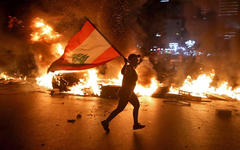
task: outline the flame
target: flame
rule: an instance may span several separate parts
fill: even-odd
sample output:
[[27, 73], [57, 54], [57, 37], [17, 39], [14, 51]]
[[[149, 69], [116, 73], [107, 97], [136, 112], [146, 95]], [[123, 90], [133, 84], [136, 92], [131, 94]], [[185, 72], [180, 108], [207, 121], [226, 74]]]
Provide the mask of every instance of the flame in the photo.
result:
[[100, 84], [106, 86], [106, 85], [110, 85], [121, 86], [122, 82], [123, 76], [120, 71], [117, 78], [107, 79], [101, 79]]
[[[83, 74], [84, 72], [84, 79], [80, 79], [78, 83], [72, 87], [68, 87], [69, 89], [68, 93], [82, 95], [89, 95], [93, 94], [96, 95], [100, 95], [101, 91], [101, 85], [114, 85], [121, 86], [123, 76], [122, 76], [120, 72], [117, 78], [109, 79], [102, 79], [98, 77], [98, 71], [95, 69], [90, 69], [86, 71], [82, 71]], [[64, 54], [64, 49], [61, 43], [55, 41], [61, 36], [61, 35], [53, 30], [54, 29], [43, 20], [44, 19], [38, 18], [33, 19], [33, 23], [32, 27], [33, 31], [31, 34], [31, 40], [34, 42], [51, 42], [51, 46], [52, 54], [57, 58]], [[45, 73], [41, 76], [36, 78], [36, 82], [39, 86], [44, 87], [49, 89], [53, 89], [52, 83], [53, 79], [59, 74], [66, 73], [69, 71], [61, 71], [59, 72], [49, 73]], [[139, 84], [136, 85], [135, 92], [139, 95], [152, 95], [153, 92], [157, 89], [158, 85], [158, 83], [156, 79], [152, 79], [152, 83], [150, 85], [145, 87]], [[39, 60], [43, 59], [42, 58], [42, 55], [38, 56]]]
[[31, 40], [36, 42], [37, 41], [43, 41], [47, 42], [58, 39], [61, 35], [53, 30], [52, 27], [47, 24], [46, 24], [44, 20], [40, 18], [35, 18], [33, 21], [33, 27], [32, 25], [33, 33], [31, 33]]
[[154, 78], [151, 79], [151, 83], [150, 85], [145, 87], [139, 84], [137, 84], [134, 90], [135, 93], [139, 95], [146, 96], [150, 96], [157, 90], [160, 85], [156, 79]]
[[57, 44], [52, 44], [52, 49], [54, 56], [59, 57], [63, 55], [64, 53], [64, 49], [61, 43], [55, 43]]
[[175, 94], [179, 94], [181, 90], [182, 91], [190, 92], [190, 95], [195, 96], [197, 96], [205, 98], [210, 94], [215, 94], [230, 97], [230, 98], [240, 100], [240, 87], [233, 90], [233, 88], [227, 84], [229, 83], [225, 81], [223, 81], [219, 87], [215, 87], [211, 86], [211, 84], [215, 75], [215, 74], [213, 71], [212, 73], [206, 74], [202, 74], [198, 76], [196, 80], [194, 80], [190, 77], [192, 76], [187, 76], [182, 86], [178, 88], [172, 86], [170, 87], [170, 91], [169, 93]]
[[4, 72], [3, 71], [0, 75], [0, 79], [7, 80], [13, 80], [14, 78], [9, 76]]
[[[108, 79], [102, 79], [98, 77], [98, 71], [95, 69], [89, 69], [85, 71], [81, 71], [84, 75], [84, 79], [80, 79], [78, 83], [75, 85], [71, 87], [69, 87], [69, 91], [66, 92], [68, 93], [80, 95], [95, 95], [100, 96], [101, 90], [101, 86], [104, 85], [116, 85], [120, 86], [121, 85], [123, 76], [119, 72], [118, 78]], [[139, 84], [137, 84], [135, 89], [134, 92], [139, 95], [144, 96], [150, 96], [156, 91], [159, 86], [159, 85], [158, 81], [154, 78], [151, 79], [151, 84], [147, 86], [143, 86]], [[49, 89], [53, 89], [52, 84], [52, 80], [57, 74], [66, 73], [69, 71], [61, 71], [59, 72], [55, 72], [53, 73], [51, 72], [40, 77], [36, 78], [37, 82], [38, 85]]]
[[[191, 76], [187, 76], [182, 86], [183, 87], [177, 87], [171, 86], [169, 93], [178, 94], [182, 91], [188, 92], [193, 96], [207, 97], [210, 94], [214, 94], [227, 96], [236, 99], [240, 100], [240, 87], [234, 89], [230, 86], [229, 86], [228, 82], [224, 82], [218, 87], [212, 87], [211, 84], [215, 75], [214, 71], [207, 74], [200, 74], [196, 80], [192, 80]], [[109, 79], [102, 79], [98, 77], [98, 73], [96, 69], [90, 69], [84, 72], [86, 79], [80, 79], [78, 83], [74, 86], [70, 87], [68, 93], [83, 95], [88, 95], [92, 94], [96, 95], [100, 95], [101, 89], [101, 85], [116, 85], [120, 86], [122, 82], [122, 76], [120, 72], [117, 78]], [[31, 41], [38, 42], [42, 41], [47, 42], [52, 42], [52, 52], [54, 56], [59, 57], [64, 54], [64, 49], [61, 43], [57, 43], [56, 41], [61, 35], [53, 30], [53, 28], [47, 24], [43, 19], [39, 18], [34, 18], [32, 27], [33, 31], [31, 35]], [[159, 86], [161, 86], [155, 78], [151, 78], [151, 84], [144, 86], [140, 84], [137, 84], [134, 90], [135, 93], [139, 95], [145, 95], [150, 96], [156, 91]], [[38, 85], [45, 87], [49, 89], [53, 89], [52, 84], [52, 80], [57, 74], [66, 73], [67, 71], [58, 72], [45, 74], [37, 78], [36, 79]], [[15, 79], [8, 76], [4, 73], [0, 73], [0, 78], [6, 80]], [[39, 59], [42, 60], [42, 55], [39, 55]]]
[[9, 81], [9, 80], [20, 81], [24, 81], [22, 80], [26, 81], [27, 79], [27, 77], [26, 76], [14, 77], [7, 75], [7, 73], [6, 72], [2, 72], [0, 75], [0, 80]]
[[53, 89], [52, 85], [52, 81], [53, 77], [57, 74], [56, 73], [50, 72], [47, 74], [45, 74], [41, 76], [36, 78], [36, 81], [38, 85], [49, 89]]
[[88, 71], [87, 69], [87, 74], [84, 75], [87, 77], [87, 80], [83, 81], [85, 80], [79, 80], [78, 84], [72, 87], [70, 87], [70, 91], [68, 93], [83, 95], [88, 95], [88, 93], [86, 93], [86, 89], [92, 90], [91, 91], [94, 95], [98, 95], [99, 96], [101, 91], [100, 88], [100, 86], [97, 81], [98, 79], [97, 74], [97, 70], [95, 69], [89, 69]]

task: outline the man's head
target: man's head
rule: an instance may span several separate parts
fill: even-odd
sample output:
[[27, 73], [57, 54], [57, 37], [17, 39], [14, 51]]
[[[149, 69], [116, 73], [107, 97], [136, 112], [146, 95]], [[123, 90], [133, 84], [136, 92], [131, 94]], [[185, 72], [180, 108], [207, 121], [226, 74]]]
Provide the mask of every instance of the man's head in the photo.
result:
[[128, 60], [131, 65], [136, 66], [138, 65], [138, 59], [140, 56], [141, 55], [131, 54], [128, 56]]

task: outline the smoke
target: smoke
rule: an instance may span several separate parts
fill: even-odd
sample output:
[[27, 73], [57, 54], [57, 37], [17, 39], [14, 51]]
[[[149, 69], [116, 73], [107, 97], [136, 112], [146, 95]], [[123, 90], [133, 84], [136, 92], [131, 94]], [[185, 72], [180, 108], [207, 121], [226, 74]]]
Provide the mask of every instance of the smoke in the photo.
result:
[[[139, 24], [137, 20], [139, 13], [142, 6], [146, 1], [145, 0], [131, 1], [121, 0], [109, 1], [105, 0], [95, 1], [72, 1], [71, 2], [59, 1], [56, 3], [48, 4], [44, 3], [41, 9], [37, 11], [35, 7], [32, 8], [38, 16], [45, 18], [54, 25], [58, 32], [62, 34], [65, 39], [64, 42], [81, 29], [81, 27], [84, 22], [84, 17], [88, 17], [97, 27], [121, 53], [127, 57], [131, 53], [141, 53], [139, 49], [135, 46], [146, 37], [146, 35], [143, 29]], [[123, 65], [123, 60], [120, 58], [106, 64], [102, 66], [98, 67], [99, 73], [104, 78], [112, 78], [117, 77]], [[145, 84], [150, 83], [151, 79], [150, 77], [154, 76], [154, 72], [149, 62], [144, 61], [141, 66], [140, 65], [138, 71], [141, 80], [140, 83]]]
[[189, 2], [184, 4], [184, 8], [185, 26], [190, 38], [198, 41], [200, 50], [207, 54], [208, 52], [212, 56], [201, 56], [197, 63], [201, 64], [203, 71], [215, 69], [215, 79], [213, 84], [218, 85], [224, 80], [229, 82], [231, 86], [235, 87], [240, 85], [239, 78], [240, 71], [239, 65], [239, 61], [240, 56], [239, 49], [240, 46], [239, 41], [240, 40], [239, 36], [226, 40], [223, 35], [229, 32], [235, 32], [239, 34], [239, 29], [238, 27], [240, 23], [238, 19], [234, 19], [234, 17], [227, 17], [223, 18], [218, 16], [218, 5], [216, 5], [216, 1], [212, 0], [213, 1], [208, 1], [204, 3], [199, 1], [195, 1]]
[[[9, 18], [5, 12], [3, 10], [5, 9], [0, 9], [0, 14], [1, 14], [0, 18], [2, 18], [0, 21], [0, 42], [1, 40], [0, 49], [0, 58], [1, 56], [0, 65], [0, 72], [8, 72], [9, 74], [13, 74], [26, 75], [31, 73], [32, 72], [28, 70], [32, 70], [36, 67], [34, 62], [33, 55], [29, 50], [29, 46], [28, 46], [27, 42], [25, 42], [23, 37], [24, 35], [22, 34], [23, 26], [19, 24], [12, 23], [14, 29], [9, 29], [8, 27], [9, 23], [8, 20]], [[19, 21], [20, 23], [20, 20], [16, 20]], [[18, 31], [15, 30], [20, 30]]]
[[[44, 19], [55, 31], [62, 35], [59, 41], [65, 46], [69, 38], [79, 31], [85, 21], [84, 17], [88, 17], [119, 51], [121, 51], [126, 57], [130, 50], [135, 49], [137, 44], [145, 35], [142, 28], [137, 21], [139, 11], [146, 0], [117, 0], [113, 1], [101, 0], [96, 1], [94, 0], [73, 0], [69, 1], [59, 0], [57, 1], [43, 0], [15, 2], [14, 0], [11, 0], [7, 2], [2, 2], [2, 7], [0, 15], [1, 15], [0, 25], [0, 39], [2, 44], [0, 46], [0, 57], [2, 58], [0, 61], [0, 72], [4, 71], [16, 73], [19, 73], [30, 76], [37, 76], [50, 65], [53, 61], [57, 59], [53, 52], [51, 45], [54, 43], [42, 42], [41, 43], [35, 42], [31, 42], [30, 37], [32, 30], [31, 28], [32, 20], [37, 17]], [[102, 67], [102, 71], [115, 77], [116, 71], [121, 69], [120, 67], [123, 61], [120, 58]], [[8, 16], [15, 17], [22, 22], [21, 25], [11, 23], [10, 27], [8, 29], [10, 20]]]
[[[60, 41], [64, 47], [67, 43], [68, 39], [80, 30], [85, 21], [84, 17], [89, 18], [117, 49], [127, 56], [131, 53], [139, 53], [143, 55], [147, 54], [149, 44], [147, 40], [155, 31], [157, 25], [151, 22], [154, 18], [164, 18], [169, 12], [164, 12], [159, 15], [154, 13], [155, 9], [162, 9], [152, 5], [160, 1], [134, 0], [116, 0], [112, 1], [106, 0], [100, 0], [96, 1], [92, 0], [72, 0], [68, 1], [60, 0], [56, 1], [52, 0], [24, 0], [20, 2], [11, 0], [4, 2], [0, 2], [0, 39], [1, 43], [0, 48], [0, 72], [5, 72], [21, 74], [31, 76], [37, 76], [51, 64], [57, 58], [54, 53], [52, 47], [52, 43], [43, 42], [39, 43], [34, 43], [30, 41], [31, 27], [32, 20], [37, 17], [44, 19], [57, 32], [62, 35]], [[212, 54], [209, 56], [203, 56], [189, 60], [185, 60], [178, 66], [174, 66], [178, 69], [174, 76], [170, 75], [167, 79], [169, 83], [173, 81], [178, 85], [185, 79], [186, 75], [196, 76], [202, 72], [214, 69], [216, 74], [215, 78], [216, 84], [223, 80], [229, 81], [231, 85], [236, 86], [240, 84], [239, 77], [239, 60], [240, 56], [239, 49], [240, 45], [239, 38], [234, 38], [230, 40], [222, 40], [221, 37], [226, 31], [235, 31], [239, 33], [239, 21], [235, 20], [226, 20], [218, 18], [216, 1], [185, 1], [183, 9], [183, 14], [185, 21], [185, 27], [187, 31], [189, 39], [197, 41], [199, 45], [198, 49], [206, 53]], [[144, 61], [138, 68], [139, 77], [139, 82], [145, 84], [149, 83], [151, 77], [155, 76], [155, 70], [158, 72], [162, 66], [153, 63], [153, 68], [149, 61]], [[107, 78], [117, 76], [123, 64], [122, 58], [120, 58], [100, 67], [98, 72]], [[12, 17], [16, 17], [16, 21], [10, 21]], [[137, 48], [136, 45], [142, 46], [142, 49]], [[167, 64], [170, 68], [172, 64]], [[200, 12], [205, 9], [204, 13]]]
[[156, 72], [153, 68], [153, 66], [149, 60], [148, 56], [147, 58], [146, 56], [143, 60], [143, 62], [138, 66], [137, 70], [139, 78], [138, 81], [141, 85], [149, 85], [147, 84], [151, 83], [151, 79], [156, 77]]

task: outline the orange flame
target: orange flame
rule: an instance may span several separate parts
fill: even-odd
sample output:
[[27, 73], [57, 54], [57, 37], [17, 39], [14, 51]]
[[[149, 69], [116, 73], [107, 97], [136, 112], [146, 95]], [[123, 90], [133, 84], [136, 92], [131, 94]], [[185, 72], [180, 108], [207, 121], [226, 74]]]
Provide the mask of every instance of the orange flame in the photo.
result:
[[209, 74], [200, 74], [196, 80], [191, 80], [193, 79], [189, 76], [188, 75], [183, 84], [180, 88], [177, 88], [172, 86], [170, 87], [170, 91], [169, 93], [175, 94], [179, 94], [180, 90], [188, 92], [193, 96], [197, 96], [206, 98], [209, 94], [215, 94], [230, 97], [230, 98], [240, 100], [240, 87], [237, 88], [233, 90], [233, 88], [227, 84], [229, 83], [225, 81], [218, 87], [212, 87], [211, 84], [215, 75], [215, 73], [213, 72]]
[[13, 80], [14, 78], [9, 76], [4, 72], [3, 71], [0, 75], [0, 79], [7, 80]]
[[134, 90], [135, 93], [142, 96], [150, 96], [157, 90], [159, 86], [161, 86], [158, 81], [154, 78], [151, 79], [151, 84], [147, 86], [146, 87], [139, 84], [137, 84]]
[[0, 72], [0, 80], [6, 80], [4, 81], [12, 80], [19, 81], [21, 80], [24, 81], [22, 80], [26, 81], [27, 79], [27, 77], [26, 76], [22, 77], [14, 77], [7, 75], [7, 73], [6, 72], [2, 72], [1, 74]]
[[[78, 84], [68, 88], [71, 90], [67, 92], [69, 93], [83, 95], [93, 94], [96, 95], [100, 95], [101, 89], [101, 85], [116, 85], [120, 86], [122, 82], [122, 77], [121, 73], [119, 73], [118, 78], [108, 79], [102, 79], [98, 77], [98, 73], [96, 69], [90, 69], [84, 72], [86, 79], [80, 79], [78, 83]], [[32, 26], [33, 32], [31, 35], [31, 40], [35, 42], [51, 42], [52, 44], [52, 49], [51, 49], [54, 56], [59, 57], [65, 52], [61, 43], [57, 43], [55, 40], [59, 38], [61, 35], [53, 30], [53, 28], [47, 24], [46, 23], [43, 19], [39, 18], [35, 18], [33, 21], [33, 25]], [[62, 72], [57, 72], [45, 74], [45, 73], [41, 76], [36, 78], [36, 81], [38, 85], [44, 87], [48, 89], [53, 89], [52, 84], [52, 79], [57, 75], [62, 73], [66, 73], [68, 71], [60, 71]], [[153, 79], [152, 78], [152, 82], [149, 86], [145, 87], [138, 84], [137, 85], [135, 89], [135, 92], [140, 95], [152, 95], [153, 92], [157, 89], [158, 85], [158, 84], [157, 80]], [[43, 55], [39, 55], [39, 59], [41, 60], [42, 56]]]
[[[77, 85], [70, 87], [69, 88], [70, 91], [66, 92], [68, 93], [80, 95], [88, 95], [92, 94], [97, 95], [99, 96], [101, 92], [101, 85], [118, 85], [120, 86], [122, 81], [122, 77], [121, 73], [119, 73], [118, 78], [108, 79], [109, 80], [99, 78], [97, 74], [98, 74], [98, 71], [95, 69], [90, 69], [85, 71], [84, 72], [84, 77], [85, 75], [86, 79], [80, 79]], [[156, 79], [152, 78], [151, 83], [150, 85], [146, 86], [146, 87], [139, 84], [138, 83], [134, 91], [137, 94], [143, 96], [150, 96], [156, 91], [159, 86], [160, 85]], [[52, 89], [52, 78], [56, 75], [60, 73], [58, 72], [56, 72], [54, 73], [51, 72], [49, 73], [37, 78], [37, 84], [40, 86], [42, 86], [49, 89]], [[67, 71], [62, 72], [61, 70], [61, 73], [66, 73]]]
[[57, 57], [59, 57], [63, 55], [64, 53], [64, 49], [61, 43], [55, 43], [57, 44], [52, 44], [52, 48], [53, 54]]
[[33, 27], [32, 25], [33, 33], [31, 35], [31, 40], [36, 42], [37, 41], [43, 41], [47, 42], [58, 39], [61, 35], [53, 30], [51, 26], [47, 25], [43, 19], [39, 18], [35, 18], [33, 21]]
[[101, 91], [100, 88], [100, 84], [98, 84], [97, 70], [95, 69], [89, 69], [85, 75], [86, 77], [87, 75], [87, 80], [83, 81], [85, 80], [80, 79], [78, 84], [74, 86], [70, 87], [70, 91], [68, 93], [83, 95], [87, 95], [90, 93], [86, 93], [86, 89], [91, 90], [87, 92], [89, 92], [99, 96]]
[[45, 74], [41, 76], [36, 78], [36, 81], [38, 85], [49, 89], [53, 89], [52, 85], [52, 81], [53, 77], [57, 74], [56, 73], [50, 72], [47, 74]]

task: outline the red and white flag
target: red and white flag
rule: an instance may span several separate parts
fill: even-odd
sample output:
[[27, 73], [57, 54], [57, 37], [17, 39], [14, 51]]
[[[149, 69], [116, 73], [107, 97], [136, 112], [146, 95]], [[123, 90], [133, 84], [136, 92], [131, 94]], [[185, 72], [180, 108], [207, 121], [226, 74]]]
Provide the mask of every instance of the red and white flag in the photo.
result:
[[65, 49], [64, 53], [59, 59], [52, 63], [48, 70], [48, 71], [67, 70], [79, 70], [86, 69], [98, 66], [108, 62], [117, 57], [120, 56], [120, 55], [98, 31], [89, 21], [87, 21], [78, 33], [71, 38], [68, 43]]

